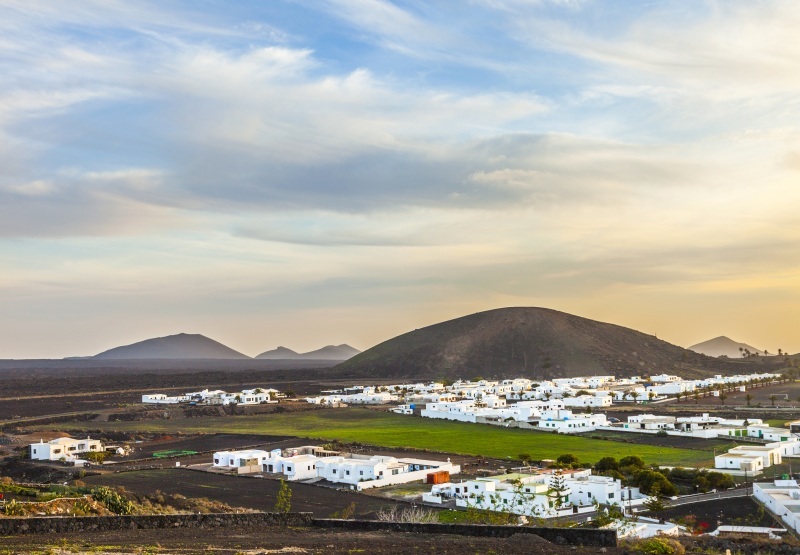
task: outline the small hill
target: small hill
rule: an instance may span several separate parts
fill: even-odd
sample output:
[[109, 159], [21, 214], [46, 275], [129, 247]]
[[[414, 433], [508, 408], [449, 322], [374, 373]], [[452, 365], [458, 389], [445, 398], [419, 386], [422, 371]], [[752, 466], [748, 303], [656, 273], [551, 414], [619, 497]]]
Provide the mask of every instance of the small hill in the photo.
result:
[[298, 353], [292, 350], [282, 346], [277, 348], [260, 354], [255, 357], [256, 359], [287, 360], [293, 359], [302, 360], [320, 360], [343, 361], [348, 359], [360, 353], [360, 351], [346, 344], [336, 346], [330, 345], [317, 350], [305, 353]]
[[300, 357], [299, 353], [282, 346], [280, 346], [275, 349], [261, 353], [255, 357], [257, 359], [280, 360], [296, 359]]
[[692, 346], [687, 349], [709, 356], [716, 357], [725, 356], [729, 358], [741, 358], [743, 350], [745, 349], [752, 353], [756, 353], [763, 356], [765, 352], [744, 343], [737, 342], [725, 336], [721, 336]]
[[340, 345], [329, 345], [317, 350], [300, 354], [299, 358], [310, 360], [348, 360], [362, 352], [346, 344], [342, 344]]
[[466, 316], [415, 330], [386, 341], [336, 366], [334, 372], [353, 376], [383, 378], [455, 378], [524, 376], [538, 379], [596, 374], [613, 374], [619, 376], [646, 375], [667, 372], [690, 377], [761, 370], [750, 361], [711, 358], [669, 343], [650, 335], [617, 325], [600, 322], [545, 308], [516, 307], [492, 310]]
[[230, 348], [218, 342], [199, 334], [188, 334], [182, 333], [180, 334], [146, 340], [129, 345], [114, 348], [95, 355], [94, 359], [233, 359], [248, 359], [251, 358]]

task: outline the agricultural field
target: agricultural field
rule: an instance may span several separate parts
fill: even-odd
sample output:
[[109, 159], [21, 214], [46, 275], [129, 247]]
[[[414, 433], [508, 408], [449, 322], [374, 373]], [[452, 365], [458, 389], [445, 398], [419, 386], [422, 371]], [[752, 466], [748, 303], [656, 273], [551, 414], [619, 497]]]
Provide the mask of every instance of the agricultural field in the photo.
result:
[[[119, 422], [96, 422], [59, 424], [60, 429], [76, 431], [92, 430], [161, 433], [200, 433], [261, 434], [277, 436], [293, 436], [325, 441], [339, 440], [388, 447], [405, 447], [440, 452], [516, 459], [522, 453], [530, 454], [533, 460], [550, 459], [566, 453], [575, 454], [582, 462], [595, 462], [605, 456], [620, 458], [631, 454], [631, 445], [617, 441], [594, 439], [583, 437], [404, 416], [364, 409], [349, 408], [345, 409], [325, 409], [301, 413], [277, 414], [220, 418]], [[710, 466], [713, 458], [705, 451], [663, 446], [637, 445], [634, 452], [649, 463], [672, 466]]]
[[[171, 468], [167, 469], [138, 471], [87, 477], [84, 481], [90, 486], [105, 485], [124, 488], [128, 491], [139, 494], [149, 494], [157, 490], [167, 494], [179, 494], [189, 498], [206, 498], [233, 506], [265, 511], [273, 511], [280, 483], [277, 479], [222, 475], [193, 470]], [[393, 500], [354, 493], [344, 490], [306, 484], [290, 483], [292, 494], [292, 511], [311, 512], [319, 518], [328, 517], [355, 502], [354, 515], [361, 517], [373, 517], [376, 511], [398, 505]]]

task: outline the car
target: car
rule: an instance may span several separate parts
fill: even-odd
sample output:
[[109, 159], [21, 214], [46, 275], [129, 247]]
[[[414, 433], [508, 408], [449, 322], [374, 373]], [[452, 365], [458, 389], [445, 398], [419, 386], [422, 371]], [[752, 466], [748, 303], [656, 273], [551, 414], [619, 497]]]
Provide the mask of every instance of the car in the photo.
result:
[[619, 423], [620, 421], [619, 419], [614, 417], [611, 417], [607, 420], [611, 423]]

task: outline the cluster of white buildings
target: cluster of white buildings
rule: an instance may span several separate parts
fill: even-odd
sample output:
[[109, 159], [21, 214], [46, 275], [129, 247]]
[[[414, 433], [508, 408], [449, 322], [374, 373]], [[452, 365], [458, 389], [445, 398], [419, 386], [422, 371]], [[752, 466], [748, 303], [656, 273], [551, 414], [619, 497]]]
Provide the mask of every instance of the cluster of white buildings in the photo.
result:
[[213, 467], [233, 470], [239, 473], [260, 473], [278, 475], [289, 481], [313, 481], [322, 480], [349, 485], [351, 489], [360, 490], [426, 480], [431, 473], [459, 474], [460, 466], [447, 461], [428, 460], [412, 458], [398, 458], [387, 456], [371, 456], [352, 454], [342, 454], [326, 451], [319, 447], [308, 446], [293, 449], [265, 451], [260, 450], [224, 451], [213, 454]]
[[304, 398], [306, 402], [319, 405], [344, 406], [351, 404], [372, 405], [376, 405], [385, 404], [398, 401], [399, 397], [391, 393], [384, 387], [362, 386], [356, 386], [356, 387], [333, 391], [323, 392], [325, 395]]
[[709, 388], [713, 394], [720, 385], [744, 388], [748, 383], [778, 378], [777, 374], [763, 374], [720, 376], [699, 380], [685, 380], [675, 375], [663, 374], [647, 377], [617, 378], [611, 375], [560, 378], [538, 382], [523, 378], [496, 380], [457, 381], [447, 386], [440, 382], [395, 384], [383, 386], [355, 386], [338, 390], [323, 391], [323, 395], [305, 398], [306, 402], [334, 406], [342, 406], [352, 404], [386, 404], [400, 401], [406, 404], [397, 412], [408, 414], [412, 412], [410, 404], [447, 403], [462, 401], [488, 402], [493, 398], [501, 398], [510, 401], [541, 401], [562, 400], [564, 405], [559, 408], [576, 409], [598, 409], [611, 406], [615, 402], [627, 402], [642, 403], [656, 401], [680, 394], [688, 394], [703, 388]]
[[99, 440], [94, 440], [89, 437], [85, 439], [78, 439], [66, 437], [51, 440], [45, 443], [42, 439], [39, 443], [34, 443], [29, 445], [29, 455], [32, 460], [49, 461], [63, 461], [74, 462], [89, 453], [104, 451], [104, 444]]
[[636, 488], [623, 487], [620, 480], [609, 477], [592, 475], [590, 468], [578, 470], [548, 470], [527, 474], [510, 474], [454, 483], [449, 482], [432, 486], [431, 492], [423, 496], [424, 502], [441, 504], [453, 499], [457, 507], [508, 512], [519, 515], [547, 518], [595, 511], [595, 504], [616, 505], [627, 510], [643, 505], [649, 498]]
[[254, 388], [231, 393], [221, 390], [211, 390], [205, 389], [201, 391], [187, 393], [175, 396], [158, 393], [146, 394], [142, 395], [142, 403], [149, 404], [177, 404], [181, 403], [209, 405], [226, 405], [233, 404], [250, 405], [272, 403], [278, 403], [280, 398], [285, 398], [285, 395], [274, 389], [260, 388]]
[[[421, 411], [421, 416], [425, 417], [475, 423], [483, 423], [530, 429], [537, 429], [562, 433], [577, 433], [591, 431], [608, 424], [605, 414], [589, 413], [575, 413], [564, 406], [563, 400], [539, 401], [521, 401], [508, 406], [504, 399], [491, 395], [482, 399], [428, 404]], [[393, 411], [409, 415], [413, 410], [410, 405], [402, 405]]]

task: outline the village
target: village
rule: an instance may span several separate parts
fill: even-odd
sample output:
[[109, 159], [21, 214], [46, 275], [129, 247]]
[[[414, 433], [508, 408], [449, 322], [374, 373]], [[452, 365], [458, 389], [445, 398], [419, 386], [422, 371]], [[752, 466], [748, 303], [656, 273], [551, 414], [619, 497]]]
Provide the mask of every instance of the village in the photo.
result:
[[[449, 421], [575, 436], [604, 431], [633, 436], [690, 438], [694, 441], [735, 440], [737, 445], [710, 458], [708, 463], [692, 470], [698, 476], [730, 476], [711, 480], [723, 487], [746, 487], [767, 469], [800, 456], [800, 421], [787, 421], [785, 427], [773, 426], [755, 415], [733, 418], [704, 413], [681, 416], [668, 415], [658, 408], [682, 396], [686, 399], [699, 395], [720, 399], [733, 390], [744, 394], [748, 389], [778, 382], [783, 376], [764, 373], [689, 381], [670, 375], [616, 379], [612, 376], [593, 376], [537, 381], [521, 379], [415, 383], [347, 387], [296, 400], [314, 406], [344, 409], [349, 405], [365, 405], [409, 418]], [[462, 466], [447, 457], [374, 452], [351, 452], [332, 445], [297, 443], [286, 447], [217, 450], [204, 460], [175, 461], [175, 465], [193, 471], [233, 476], [243, 479], [258, 478], [391, 497], [403, 486], [403, 500], [443, 510], [476, 510], [515, 515], [519, 521], [582, 518], [590, 520], [611, 509], [619, 515], [614, 524], [619, 534], [640, 537], [687, 533], [684, 525], [638, 514], [649, 514], [665, 500], [669, 503], [717, 489], [668, 494], [658, 488], [637, 485], [634, 480], [596, 464], [582, 464], [569, 458], [526, 460], [477, 475], [473, 471], [462, 475]], [[109, 468], [131, 447], [120, 442], [108, 443], [89, 437], [61, 437], [28, 445], [30, 460], [79, 466], [98, 465]], [[205, 389], [178, 395], [142, 394], [142, 405], [215, 406], [275, 405], [288, 402], [286, 393], [265, 387], [231, 392]], [[789, 475], [754, 485], [752, 496], [778, 516], [789, 529], [798, 530], [792, 510], [800, 501], [800, 489]], [[604, 414], [619, 407], [643, 408], [621, 419]], [[615, 462], [614, 469], [637, 463], [636, 448], [631, 448], [632, 461]], [[764, 535], [780, 533], [770, 528]]]

